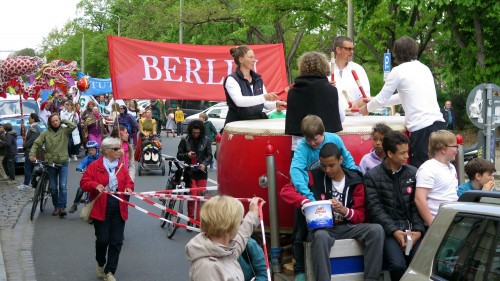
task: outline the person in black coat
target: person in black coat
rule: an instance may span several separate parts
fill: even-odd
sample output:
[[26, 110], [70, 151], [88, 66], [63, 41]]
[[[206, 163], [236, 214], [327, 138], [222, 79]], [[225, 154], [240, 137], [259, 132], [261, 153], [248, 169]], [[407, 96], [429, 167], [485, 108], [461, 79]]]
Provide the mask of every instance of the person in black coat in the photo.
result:
[[[384, 246], [384, 261], [388, 263], [391, 279], [395, 281], [400, 280], [419, 246], [425, 227], [414, 201], [416, 185], [416, 176], [417, 168], [407, 164], [409, 147], [409, 139], [402, 133], [395, 130], [385, 135], [382, 144], [386, 157], [381, 164], [368, 171], [365, 175], [365, 203], [371, 222], [382, 225], [386, 235]], [[411, 236], [412, 248], [409, 255], [405, 255], [407, 240], [407, 235]]]
[[333, 133], [342, 131], [342, 122], [345, 118], [344, 109], [339, 108], [339, 96], [336, 88], [330, 84], [327, 77], [330, 75], [330, 67], [325, 55], [318, 52], [306, 52], [298, 59], [299, 69], [299, 75], [295, 80], [293, 87], [288, 91], [287, 106], [287, 111], [285, 125], [285, 133], [293, 136], [292, 146], [292, 150], [296, 149], [293, 143], [297, 143], [302, 138], [301, 129], [301, 123], [304, 117], [311, 114], [319, 116], [322, 120], [325, 127], [325, 131]]
[[2, 165], [9, 179], [7, 182], [9, 184], [16, 184], [15, 175], [15, 156], [17, 152], [17, 146], [16, 142], [17, 138], [17, 133], [13, 129], [12, 123], [5, 123], [3, 127], [4, 127], [5, 131], [5, 141], [0, 139], [0, 147], [5, 147], [5, 156], [2, 161]]
[[453, 109], [451, 101], [447, 100], [444, 107], [441, 111], [441, 112], [446, 123], [448, 131], [449, 130], [453, 130], [457, 122], [456, 116], [455, 114], [455, 110]]
[[[200, 119], [195, 119], [188, 124], [187, 135], [181, 139], [178, 147], [177, 158], [182, 161], [184, 161], [188, 164], [199, 164], [199, 167], [192, 171], [192, 178], [190, 188], [202, 187], [206, 187], [206, 183], [208, 178], [207, 168], [213, 158], [211, 147], [211, 141], [206, 137], [204, 124]], [[199, 221], [199, 212], [200, 208], [199, 203], [195, 211], [195, 201], [188, 201], [188, 216], [194, 218], [195, 213], [197, 218]], [[194, 191], [190, 194], [196, 196], [201, 193], [198, 191]]]

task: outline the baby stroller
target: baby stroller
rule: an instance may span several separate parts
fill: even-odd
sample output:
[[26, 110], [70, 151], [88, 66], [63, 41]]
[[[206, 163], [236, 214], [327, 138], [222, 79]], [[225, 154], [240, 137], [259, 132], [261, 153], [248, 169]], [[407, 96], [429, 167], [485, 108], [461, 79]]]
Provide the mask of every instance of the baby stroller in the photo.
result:
[[143, 139], [142, 144], [142, 150], [139, 168], [138, 169], [138, 175], [141, 176], [144, 170], [145, 171], [161, 170], [163, 177], [165, 174], [165, 167], [163, 158], [161, 156], [161, 143], [159, 139], [155, 137], [151, 136], [149, 138]]

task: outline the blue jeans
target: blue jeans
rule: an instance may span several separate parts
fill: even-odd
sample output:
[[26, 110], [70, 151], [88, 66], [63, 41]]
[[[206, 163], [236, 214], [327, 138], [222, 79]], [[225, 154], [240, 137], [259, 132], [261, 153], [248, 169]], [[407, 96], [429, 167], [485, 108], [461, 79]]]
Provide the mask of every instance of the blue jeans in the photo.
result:
[[67, 200], [67, 190], [66, 185], [67, 187], [68, 169], [68, 163], [64, 163], [57, 167], [48, 167], [49, 178], [52, 200], [54, 208], [66, 208]]
[[182, 131], [182, 122], [175, 123], [177, 124], [177, 134], [178, 136], [182, 136], [183, 132]]
[[29, 159], [29, 155], [27, 155], [26, 157], [25, 155], [24, 167], [24, 171], [25, 175], [23, 184], [26, 185], [26, 186], [30, 184], [30, 182], [34, 165], [33, 164]]

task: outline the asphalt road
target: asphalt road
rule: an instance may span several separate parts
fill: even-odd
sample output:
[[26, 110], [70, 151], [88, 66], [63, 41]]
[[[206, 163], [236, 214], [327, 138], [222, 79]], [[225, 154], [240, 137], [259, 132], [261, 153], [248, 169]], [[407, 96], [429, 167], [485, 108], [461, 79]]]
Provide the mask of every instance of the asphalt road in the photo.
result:
[[[52, 217], [53, 205], [48, 201], [46, 212], [39, 215], [36, 219], [33, 249], [36, 277], [38, 281], [74, 280], [79, 281], [98, 280], [95, 273], [97, 265], [95, 261], [95, 238], [93, 226], [79, 220], [78, 211], [64, 218]], [[166, 231], [160, 227], [160, 221], [136, 210], [129, 208], [129, 219], [126, 224], [125, 231], [125, 240], [120, 256], [119, 264], [115, 276], [119, 281], [162, 280], [187, 280], [190, 264], [186, 258], [184, 252], [185, 245], [196, 233], [188, 233], [185, 229], [180, 229], [171, 240], [166, 237]], [[136, 177], [135, 186], [135, 191], [148, 191], [164, 189], [167, 181], [167, 175], [163, 176], [158, 172]], [[70, 162], [70, 173], [68, 183], [68, 210], [71, 206], [81, 175], [74, 171], [78, 163]], [[176, 155], [179, 138], [165, 138], [161, 139], [163, 145], [162, 152], [171, 155]], [[131, 197], [131, 202], [157, 214], [162, 211]], [[209, 172], [210, 186], [216, 181], [216, 171]]]

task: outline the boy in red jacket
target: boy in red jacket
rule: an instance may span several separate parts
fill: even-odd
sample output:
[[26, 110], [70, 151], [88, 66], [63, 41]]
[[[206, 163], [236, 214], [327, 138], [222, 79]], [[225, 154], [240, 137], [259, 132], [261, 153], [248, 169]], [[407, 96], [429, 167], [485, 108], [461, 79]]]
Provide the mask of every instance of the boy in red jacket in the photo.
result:
[[[365, 245], [364, 262], [365, 260], [364, 280], [378, 280], [382, 267], [383, 255], [383, 244], [385, 237], [383, 229], [379, 224], [365, 224], [364, 187], [361, 173], [356, 170], [351, 170], [341, 167], [343, 159], [337, 146], [332, 143], [327, 143], [321, 149], [319, 154], [321, 167], [312, 170], [309, 176], [310, 180], [309, 187], [316, 200], [331, 200], [335, 219], [334, 227], [325, 229], [315, 229], [309, 232], [308, 239], [311, 243], [313, 268], [317, 280], [331, 280], [331, 266], [329, 258], [330, 250], [336, 239], [355, 239], [363, 241]], [[310, 201], [307, 197], [298, 193], [292, 184], [287, 184], [281, 191], [281, 196], [284, 201], [296, 207], [300, 207]]]

